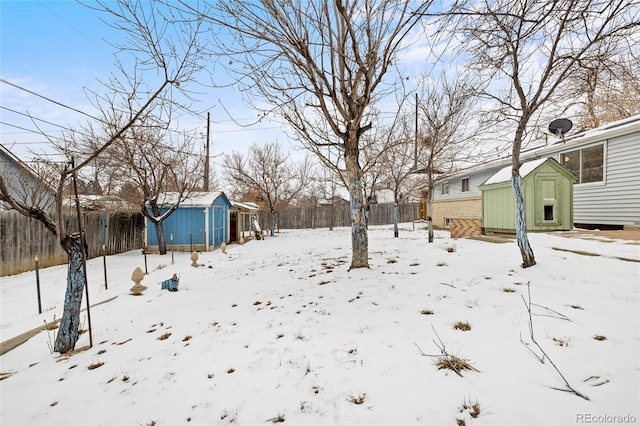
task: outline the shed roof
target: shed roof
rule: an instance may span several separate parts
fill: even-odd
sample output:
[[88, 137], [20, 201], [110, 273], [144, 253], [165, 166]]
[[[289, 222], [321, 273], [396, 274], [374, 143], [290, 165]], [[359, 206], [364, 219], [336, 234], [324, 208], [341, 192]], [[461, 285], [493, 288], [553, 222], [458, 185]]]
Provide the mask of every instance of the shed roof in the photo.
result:
[[[226, 196], [222, 191], [213, 191], [211, 192], [194, 192], [188, 195], [187, 198], [180, 202], [180, 207], [210, 207], [219, 196]], [[180, 197], [180, 193], [176, 192], [168, 192], [161, 194], [158, 198], [158, 204], [164, 207], [176, 204]]]
[[[511, 179], [512, 166], [510, 165], [501, 169], [484, 182], [483, 185], [488, 185], [506, 182], [510, 181]], [[547, 157], [535, 160], [524, 163], [520, 166], [520, 175], [523, 179], [525, 177], [545, 162], [547, 161]]]
[[235, 207], [244, 209], [252, 211], [255, 211], [260, 210], [260, 206], [253, 202], [243, 202], [231, 201], [232, 206]]

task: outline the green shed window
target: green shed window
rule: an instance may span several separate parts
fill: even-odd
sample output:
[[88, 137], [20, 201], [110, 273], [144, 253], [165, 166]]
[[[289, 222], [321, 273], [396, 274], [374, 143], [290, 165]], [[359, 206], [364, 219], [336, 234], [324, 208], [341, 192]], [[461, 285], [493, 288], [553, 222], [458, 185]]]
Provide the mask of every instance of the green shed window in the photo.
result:
[[601, 144], [589, 147], [572, 151], [565, 152], [561, 154], [561, 164], [578, 177], [578, 183], [602, 182], [604, 179], [604, 144]]

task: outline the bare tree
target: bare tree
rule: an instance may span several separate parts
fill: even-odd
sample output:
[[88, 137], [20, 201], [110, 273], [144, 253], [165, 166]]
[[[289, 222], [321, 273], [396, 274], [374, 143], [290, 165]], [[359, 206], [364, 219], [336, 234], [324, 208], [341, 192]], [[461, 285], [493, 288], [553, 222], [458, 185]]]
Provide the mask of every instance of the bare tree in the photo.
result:
[[[362, 136], [374, 126], [371, 107], [386, 96], [395, 92], [402, 79], [391, 73], [403, 42], [421, 19], [432, 1], [364, 0], [357, 1], [329, 0], [302, 2], [292, 0], [274, 1], [257, 1], [223, 0], [210, 7], [216, 11], [205, 17], [227, 29], [236, 42], [232, 44], [228, 38], [220, 39], [218, 44], [228, 55], [228, 68], [244, 86], [245, 90], [263, 99], [294, 129], [299, 140], [328, 166], [332, 163], [327, 157], [327, 147], [333, 148], [335, 157], [342, 158], [347, 177], [346, 186], [351, 198], [352, 256], [351, 268], [368, 267], [368, 237], [364, 219], [364, 198], [362, 186], [361, 145]], [[201, 16], [205, 15], [190, 2], [183, 1], [182, 6]]]
[[125, 182], [131, 184], [136, 190], [123, 195], [125, 199], [138, 204], [143, 215], [155, 226], [159, 252], [163, 256], [167, 251], [163, 222], [198, 188], [202, 181], [200, 174], [194, 171], [203, 170], [203, 157], [194, 153], [195, 136], [184, 133], [173, 140], [168, 132], [155, 128], [133, 130], [127, 138], [118, 143], [115, 158], [119, 165], [120, 170], [126, 170], [128, 178]]
[[365, 176], [365, 181], [369, 180], [370, 193], [368, 199], [373, 198], [380, 202], [378, 197], [382, 187], [393, 194], [394, 212], [394, 236], [399, 237], [398, 220], [398, 204], [404, 201], [421, 186], [422, 179], [415, 172], [415, 164], [416, 156], [422, 154], [423, 149], [421, 145], [416, 153], [413, 135], [413, 131], [408, 124], [410, 120], [407, 114], [398, 114], [403, 118], [389, 129], [386, 136], [389, 140], [384, 149], [380, 151], [376, 158], [372, 159], [373, 165], [368, 170]]
[[633, 56], [632, 51], [626, 55], [620, 52], [619, 57], [610, 58], [605, 55], [598, 56], [594, 59], [580, 61], [578, 70], [569, 79], [569, 87], [568, 95], [577, 98], [580, 109], [577, 114], [580, 122], [580, 130], [593, 129], [610, 122], [620, 120], [640, 113], [640, 84], [640, 56]]
[[452, 78], [443, 73], [440, 78], [434, 79], [428, 76], [422, 78], [416, 98], [417, 106], [417, 120], [419, 124], [416, 136], [418, 142], [423, 148], [424, 156], [419, 157], [417, 167], [426, 174], [427, 194], [428, 241], [432, 244], [434, 236], [432, 221], [432, 203], [434, 187], [434, 176], [436, 172], [442, 176], [448, 175], [459, 163], [470, 163], [470, 157], [480, 158], [479, 152], [482, 150], [474, 140], [479, 134], [479, 129], [477, 123], [473, 118], [475, 99], [471, 83], [463, 77]]
[[476, 2], [469, 0], [459, 0], [449, 12], [471, 56], [470, 69], [486, 80], [480, 88], [482, 94], [493, 103], [493, 108], [503, 125], [509, 124], [512, 131], [512, 182], [516, 203], [516, 234], [524, 268], [537, 264], [527, 236], [524, 201], [520, 172], [520, 152], [531, 125], [544, 110], [567, 102], [559, 90], [578, 69], [579, 63], [606, 53], [611, 56], [624, 49], [638, 45], [639, 9], [634, 0], [569, 0], [560, 2], [553, 0], [512, 1], [504, 0]]
[[[199, 41], [200, 25], [182, 25], [183, 21], [174, 15], [165, 18], [157, 3], [143, 4], [134, 0], [122, 0], [117, 3], [97, 3], [94, 9], [106, 13], [115, 29], [124, 33], [126, 46], [119, 46], [121, 54], [130, 54], [126, 61], [132, 67], [127, 69], [121, 62], [119, 68], [123, 77], [112, 79], [110, 89], [120, 87], [123, 91], [110, 91], [111, 105], [121, 104], [123, 113], [118, 115], [118, 120], [102, 119], [104, 123], [114, 124], [110, 132], [102, 137], [102, 142], [97, 149], [63, 165], [56, 191], [56, 212], [52, 215], [41, 206], [36, 206], [14, 197], [8, 188], [0, 170], [0, 200], [5, 201], [21, 214], [40, 221], [57, 238], [69, 257], [69, 266], [63, 316], [59, 326], [59, 330], [53, 349], [61, 353], [72, 350], [77, 342], [81, 303], [86, 282], [84, 238], [82, 233], [69, 233], [66, 228], [62, 213], [63, 190], [68, 179], [86, 167], [118, 141], [144, 116], [151, 117], [150, 111], [154, 111], [153, 117], [157, 118], [156, 124], [169, 118], [169, 111], [177, 106], [174, 101], [184, 90], [196, 71], [200, 70], [203, 51]], [[145, 70], [152, 70], [154, 85], [151, 89], [144, 84]], [[104, 100], [102, 96], [96, 95], [98, 100]], [[132, 86], [136, 90], [128, 90]]]
[[255, 193], [261, 202], [267, 205], [271, 214], [270, 233], [274, 235], [277, 214], [289, 205], [293, 199], [301, 193], [309, 181], [311, 164], [308, 156], [299, 162], [295, 162], [290, 158], [290, 154], [284, 151], [281, 145], [277, 141], [267, 143], [261, 146], [256, 143], [252, 144], [247, 155], [234, 151], [223, 156], [223, 165], [230, 179], [247, 191]]

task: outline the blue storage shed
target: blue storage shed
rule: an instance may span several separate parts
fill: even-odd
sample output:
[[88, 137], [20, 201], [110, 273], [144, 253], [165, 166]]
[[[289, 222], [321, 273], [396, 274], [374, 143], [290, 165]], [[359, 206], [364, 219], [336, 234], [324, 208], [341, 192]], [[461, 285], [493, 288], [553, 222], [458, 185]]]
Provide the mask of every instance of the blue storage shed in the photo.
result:
[[[227, 196], [222, 192], [197, 192], [189, 195], [169, 217], [163, 221], [165, 240], [168, 250], [185, 251], [210, 251], [229, 241], [229, 210], [232, 205]], [[157, 249], [158, 244], [155, 226], [147, 220], [146, 245], [149, 250]], [[178, 193], [167, 193], [158, 200], [164, 200], [161, 206], [161, 214], [165, 213], [176, 201]]]

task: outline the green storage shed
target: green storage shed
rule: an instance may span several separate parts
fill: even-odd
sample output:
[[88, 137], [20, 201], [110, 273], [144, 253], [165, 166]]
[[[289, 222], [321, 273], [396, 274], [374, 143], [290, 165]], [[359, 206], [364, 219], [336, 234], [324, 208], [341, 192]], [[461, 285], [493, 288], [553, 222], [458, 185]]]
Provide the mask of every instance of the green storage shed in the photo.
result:
[[[577, 177], [551, 157], [527, 162], [521, 165], [520, 172], [525, 203], [526, 231], [544, 231], [571, 230], [573, 226], [573, 185], [577, 182]], [[482, 221], [485, 234], [498, 233], [515, 233], [516, 213], [515, 199], [511, 183], [511, 166], [507, 166], [492, 176], [479, 187], [482, 194]]]

